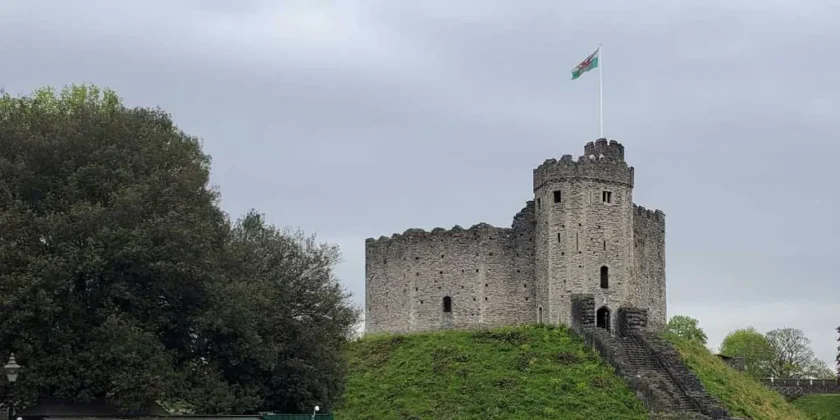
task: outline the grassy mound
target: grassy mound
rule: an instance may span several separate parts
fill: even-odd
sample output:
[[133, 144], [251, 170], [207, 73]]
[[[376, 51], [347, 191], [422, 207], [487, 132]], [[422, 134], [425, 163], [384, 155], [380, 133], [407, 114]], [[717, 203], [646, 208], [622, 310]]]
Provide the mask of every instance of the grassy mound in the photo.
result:
[[452, 331], [400, 336], [368, 337], [350, 346], [350, 370], [343, 400], [335, 412], [337, 419], [371, 420], [404, 419], [482, 419], [595, 419], [648, 419], [647, 411], [620, 377], [575, 335], [564, 327], [542, 326], [504, 328], [479, 332]]
[[807, 416], [790, 404], [778, 393], [769, 389], [758, 382], [730, 367], [703, 346], [668, 336], [669, 341], [675, 344], [689, 368], [696, 374], [708, 392], [719, 400], [729, 410], [732, 415], [746, 417], [756, 420], [810, 420]]
[[811, 420], [831, 420], [840, 419], [840, 395], [836, 394], [829, 394], [825, 395], [806, 395], [796, 399], [791, 403], [802, 412], [806, 414]]

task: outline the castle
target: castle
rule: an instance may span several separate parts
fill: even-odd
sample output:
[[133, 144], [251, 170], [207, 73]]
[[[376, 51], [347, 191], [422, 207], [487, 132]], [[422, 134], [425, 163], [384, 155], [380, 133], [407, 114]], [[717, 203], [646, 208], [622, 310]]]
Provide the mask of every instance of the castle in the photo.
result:
[[594, 295], [596, 326], [615, 330], [617, 308], [629, 307], [647, 310], [647, 328], [658, 330], [666, 324], [665, 214], [632, 204], [634, 169], [624, 161], [624, 146], [613, 140], [599, 139], [584, 146], [584, 154], [575, 161], [570, 155], [547, 160], [533, 171], [534, 198], [514, 217], [511, 228], [500, 228], [481, 223], [466, 229], [456, 226], [449, 231], [438, 227], [430, 232], [412, 228], [401, 234], [366, 240], [366, 333], [473, 328], [540, 322], [572, 325], [572, 294]]

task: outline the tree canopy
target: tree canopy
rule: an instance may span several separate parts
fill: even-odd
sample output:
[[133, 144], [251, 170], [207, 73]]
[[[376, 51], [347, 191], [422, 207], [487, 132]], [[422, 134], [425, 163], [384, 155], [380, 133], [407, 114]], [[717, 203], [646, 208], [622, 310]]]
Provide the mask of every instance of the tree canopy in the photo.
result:
[[14, 351], [23, 369], [14, 395], [31, 403], [38, 395], [79, 399], [105, 398], [127, 410], [153, 401], [184, 406], [203, 413], [243, 413], [264, 410], [306, 411], [316, 404], [329, 408], [342, 389], [341, 347], [360, 316], [333, 274], [339, 256], [337, 248], [316, 242], [314, 237], [268, 225], [255, 210], [233, 224], [219, 207], [219, 193], [209, 186], [210, 157], [202, 151], [199, 140], [181, 131], [161, 109], [127, 108], [113, 91], [82, 85], [61, 90], [42, 89], [29, 96], [1, 95], [0, 109], [0, 351], [6, 355]]
[[675, 315], [670, 318], [666, 327], [666, 332], [674, 335], [682, 339], [698, 343], [704, 345], [707, 343], [707, 337], [703, 329], [699, 327], [699, 322], [697, 319], [683, 315]]
[[775, 329], [763, 334], [750, 327], [733, 331], [725, 337], [720, 347], [720, 352], [725, 355], [745, 358], [746, 372], [754, 378], [762, 378], [773, 377], [781, 379], [814, 378], [826, 378], [831, 376], [831, 372], [827, 365], [816, 357], [810, 346], [810, 341], [801, 330], [790, 328]]

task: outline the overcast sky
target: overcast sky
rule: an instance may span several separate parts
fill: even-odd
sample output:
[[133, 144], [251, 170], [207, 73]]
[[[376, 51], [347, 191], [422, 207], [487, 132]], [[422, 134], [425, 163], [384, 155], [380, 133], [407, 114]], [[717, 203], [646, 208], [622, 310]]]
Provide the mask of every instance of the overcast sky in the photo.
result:
[[667, 213], [668, 313], [698, 317], [714, 348], [730, 330], [751, 325], [763, 331], [779, 327], [803, 328], [819, 357], [833, 364], [840, 313], [836, 272], [840, 271], [837, 170], [840, 93], [838, 67], [840, 2], [797, 0], [648, 1], [604, 0], [593, 2], [462, 0], [286, 0], [76, 1], [6, 0], [0, 3], [0, 85], [11, 93], [26, 93], [43, 86], [87, 82], [115, 89], [130, 106], [162, 106], [185, 131], [201, 137], [213, 160], [212, 180], [223, 192], [223, 206], [234, 218], [255, 207], [273, 223], [300, 228], [341, 246], [345, 257], [338, 274], [360, 302], [364, 297], [364, 239], [420, 227], [427, 229], [484, 222], [505, 227], [532, 195], [532, 169], [548, 158], [582, 154], [583, 144], [598, 137], [598, 72], [570, 81], [570, 69], [603, 43], [605, 135], [625, 144], [627, 161], [636, 168], [635, 202]]

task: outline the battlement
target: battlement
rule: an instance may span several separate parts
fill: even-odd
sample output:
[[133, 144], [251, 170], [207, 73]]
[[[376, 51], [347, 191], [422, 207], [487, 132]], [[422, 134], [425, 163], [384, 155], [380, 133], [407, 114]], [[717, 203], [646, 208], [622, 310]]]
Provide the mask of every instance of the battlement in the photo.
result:
[[643, 217], [648, 219], [652, 219], [659, 222], [665, 222], [665, 213], [660, 210], [651, 210], [639, 205], [633, 204], [633, 210], [636, 217]]
[[497, 227], [486, 223], [479, 223], [465, 229], [457, 224], [450, 229], [437, 227], [429, 231], [419, 228], [413, 228], [406, 230], [403, 234], [395, 233], [389, 237], [383, 235], [378, 238], [366, 238], [366, 246], [371, 247], [382, 244], [387, 244], [393, 241], [406, 240], [410, 241], [415, 240], [430, 240], [441, 239], [457, 235], [465, 236], [486, 237], [491, 240], [497, 238], [501, 239], [510, 237], [513, 229]]
[[623, 159], [625, 149], [617, 142], [613, 141], [608, 144], [603, 138], [594, 143], [590, 142], [585, 147], [585, 155], [579, 156], [577, 160], [573, 160], [572, 155], [563, 155], [560, 160], [554, 159], [547, 159], [533, 171], [534, 181], [533, 186], [535, 191], [543, 186], [546, 182], [576, 179], [587, 179], [620, 184], [632, 187], [634, 178], [634, 168], [628, 166]]
[[610, 160], [623, 161], [624, 159], [624, 146], [620, 143], [614, 140], [607, 141], [605, 138], [601, 138], [593, 142], [587, 143], [584, 148], [584, 155], [587, 157], [593, 156], [597, 159], [603, 157]]

